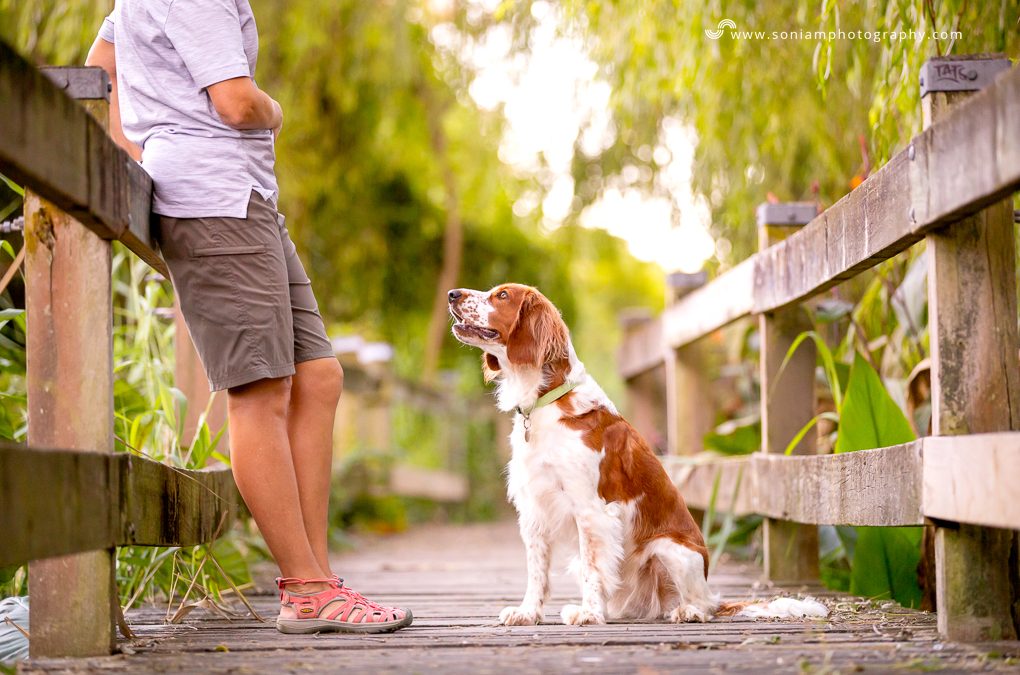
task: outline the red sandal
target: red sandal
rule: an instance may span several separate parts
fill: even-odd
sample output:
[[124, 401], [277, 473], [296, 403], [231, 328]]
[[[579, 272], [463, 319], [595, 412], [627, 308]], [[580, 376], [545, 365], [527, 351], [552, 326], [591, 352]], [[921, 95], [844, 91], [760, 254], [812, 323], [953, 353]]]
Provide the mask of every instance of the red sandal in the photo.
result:
[[[344, 586], [341, 578], [335, 576], [330, 578], [306, 579], [280, 577], [276, 579], [280, 593], [281, 607], [294, 610], [294, 618], [278, 618], [276, 624], [280, 632], [291, 634], [302, 634], [324, 632], [376, 633], [391, 632], [410, 625], [414, 618], [409, 610], [384, 607], [368, 600], [353, 590]], [[287, 584], [328, 583], [330, 588], [316, 593], [299, 593], [286, 590]]]

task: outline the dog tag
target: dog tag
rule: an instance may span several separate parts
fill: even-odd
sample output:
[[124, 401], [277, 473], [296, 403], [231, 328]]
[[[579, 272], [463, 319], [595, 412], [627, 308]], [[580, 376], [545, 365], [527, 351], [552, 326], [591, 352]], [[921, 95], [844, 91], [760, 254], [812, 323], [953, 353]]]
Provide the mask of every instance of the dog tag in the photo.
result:
[[525, 432], [524, 437], [526, 442], [530, 442], [531, 432], [530, 433], [530, 428], [529, 428], [525, 430]]

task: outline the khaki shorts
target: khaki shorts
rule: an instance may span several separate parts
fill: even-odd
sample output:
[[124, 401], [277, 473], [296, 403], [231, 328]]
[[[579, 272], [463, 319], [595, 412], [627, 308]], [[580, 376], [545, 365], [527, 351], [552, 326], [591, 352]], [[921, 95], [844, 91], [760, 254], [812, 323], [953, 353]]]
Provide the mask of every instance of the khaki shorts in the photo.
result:
[[159, 241], [189, 331], [205, 369], [212, 391], [223, 390], [262, 379], [286, 377], [295, 374], [295, 363], [334, 356], [307, 274], [297, 255], [281, 215], [271, 203], [253, 191], [246, 217], [177, 218], [164, 216], [159, 217]]

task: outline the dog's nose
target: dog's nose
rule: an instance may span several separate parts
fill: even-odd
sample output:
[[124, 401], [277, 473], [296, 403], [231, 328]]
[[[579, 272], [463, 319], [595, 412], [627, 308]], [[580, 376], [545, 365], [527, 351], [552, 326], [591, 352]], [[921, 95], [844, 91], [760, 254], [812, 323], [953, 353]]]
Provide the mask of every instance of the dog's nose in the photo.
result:
[[463, 295], [462, 291], [458, 289], [453, 289], [448, 292], [448, 299], [450, 303], [453, 303]]

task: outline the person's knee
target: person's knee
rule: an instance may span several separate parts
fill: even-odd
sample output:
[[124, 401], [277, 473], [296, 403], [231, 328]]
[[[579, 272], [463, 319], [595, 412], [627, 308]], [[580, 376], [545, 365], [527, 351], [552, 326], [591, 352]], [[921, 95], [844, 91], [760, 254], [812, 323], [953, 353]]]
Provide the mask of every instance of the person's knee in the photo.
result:
[[306, 362], [299, 364], [297, 380], [295, 386], [300, 388], [300, 395], [304, 398], [311, 398], [330, 406], [335, 406], [338, 402], [342, 393], [344, 381], [344, 372], [338, 360], [334, 358], [326, 358]]
[[286, 416], [291, 394], [292, 382], [292, 377], [264, 379], [228, 389], [228, 407], [231, 413], [236, 414], [254, 413], [259, 415], [278, 416], [282, 418]]

